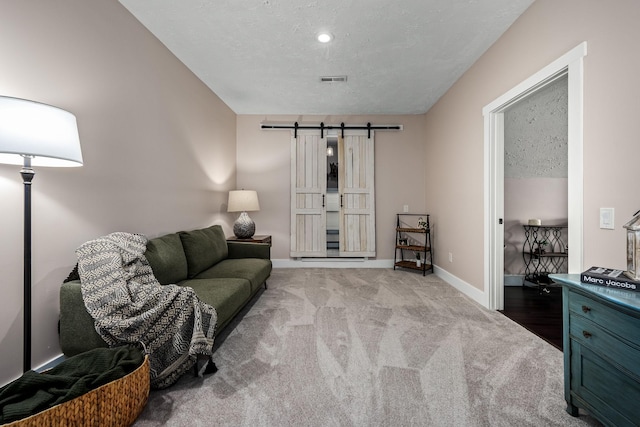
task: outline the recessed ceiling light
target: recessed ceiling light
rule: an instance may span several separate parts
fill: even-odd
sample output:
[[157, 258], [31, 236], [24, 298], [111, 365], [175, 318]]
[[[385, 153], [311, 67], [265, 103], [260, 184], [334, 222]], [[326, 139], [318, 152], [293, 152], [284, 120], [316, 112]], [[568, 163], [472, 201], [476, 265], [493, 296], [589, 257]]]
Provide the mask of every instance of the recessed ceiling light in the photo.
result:
[[326, 43], [330, 42], [333, 38], [332, 34], [326, 32], [322, 32], [317, 35], [317, 40], [322, 43]]

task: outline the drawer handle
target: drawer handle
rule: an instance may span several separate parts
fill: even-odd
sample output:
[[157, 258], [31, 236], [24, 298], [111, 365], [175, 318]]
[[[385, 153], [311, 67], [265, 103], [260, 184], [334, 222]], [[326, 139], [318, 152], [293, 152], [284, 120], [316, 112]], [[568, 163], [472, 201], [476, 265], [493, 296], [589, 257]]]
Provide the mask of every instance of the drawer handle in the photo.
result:
[[583, 331], [582, 333], [585, 338], [589, 338], [593, 335], [591, 333], [587, 331]]
[[582, 310], [585, 314], [586, 313], [590, 312], [591, 308], [587, 306], [583, 305], [582, 306]]

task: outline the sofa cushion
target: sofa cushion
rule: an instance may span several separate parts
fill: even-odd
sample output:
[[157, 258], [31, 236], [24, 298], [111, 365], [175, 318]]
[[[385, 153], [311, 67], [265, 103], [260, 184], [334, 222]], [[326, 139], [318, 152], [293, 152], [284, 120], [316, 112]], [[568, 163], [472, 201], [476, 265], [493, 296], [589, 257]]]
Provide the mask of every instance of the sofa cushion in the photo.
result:
[[251, 288], [252, 292], [262, 285], [270, 275], [272, 268], [271, 260], [254, 258], [246, 258], [244, 259], [227, 259], [220, 262], [199, 274], [196, 278], [242, 278], [248, 280], [251, 284]]
[[208, 228], [179, 233], [187, 260], [188, 270], [188, 277], [192, 278], [222, 260], [227, 258], [228, 254], [227, 242], [220, 224]]
[[248, 280], [235, 278], [236, 279], [193, 279], [182, 282], [179, 286], [187, 286], [192, 288], [200, 300], [214, 307], [217, 313], [217, 322], [216, 335], [232, 318], [244, 305], [249, 299], [251, 295], [251, 287]]
[[149, 263], [157, 280], [164, 285], [177, 283], [187, 278], [188, 268], [187, 261], [179, 234], [173, 233], [167, 235], [152, 239], [148, 241], [145, 256]]

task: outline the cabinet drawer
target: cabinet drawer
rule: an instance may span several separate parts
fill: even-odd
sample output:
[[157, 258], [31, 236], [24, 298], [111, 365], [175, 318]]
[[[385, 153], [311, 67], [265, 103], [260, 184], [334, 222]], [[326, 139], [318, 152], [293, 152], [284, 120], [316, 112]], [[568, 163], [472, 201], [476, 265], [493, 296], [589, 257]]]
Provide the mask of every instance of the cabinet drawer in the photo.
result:
[[623, 339], [624, 341], [637, 343], [640, 342], [640, 319], [616, 310], [608, 306], [576, 292], [569, 292], [569, 299], [568, 303], [571, 314], [571, 319], [575, 316], [586, 318], [596, 323], [601, 327]]
[[640, 426], [640, 413], [637, 406], [640, 399], [640, 384], [596, 353], [572, 340], [570, 345], [571, 351], [571, 397], [581, 400], [590, 411], [595, 411], [599, 419], [606, 425], [625, 426]]
[[595, 323], [581, 316], [572, 316], [570, 320], [570, 331], [571, 339], [579, 342], [582, 346], [590, 349], [595, 353], [599, 354], [603, 359], [609, 360], [611, 365], [618, 366], [618, 369], [626, 373], [636, 381], [640, 380], [640, 350], [625, 343], [612, 335]]

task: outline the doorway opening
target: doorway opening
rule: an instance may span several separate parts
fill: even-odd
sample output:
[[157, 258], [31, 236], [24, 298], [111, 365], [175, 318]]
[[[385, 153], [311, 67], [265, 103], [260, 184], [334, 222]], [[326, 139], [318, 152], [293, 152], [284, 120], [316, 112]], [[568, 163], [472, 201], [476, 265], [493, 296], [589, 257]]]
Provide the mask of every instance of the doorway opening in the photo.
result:
[[508, 108], [531, 94], [536, 92], [560, 78], [567, 77], [568, 96], [567, 167], [567, 215], [568, 219], [567, 236], [567, 245], [572, 248], [568, 255], [568, 273], [581, 272], [583, 261], [583, 235], [582, 231], [583, 217], [583, 171], [582, 148], [583, 86], [583, 59], [586, 54], [586, 41], [578, 46], [483, 108], [485, 127], [485, 221], [484, 234], [485, 238], [484, 257], [485, 273], [484, 277], [485, 305], [492, 310], [504, 310], [504, 137], [504, 113]]
[[326, 233], [327, 257], [340, 257], [340, 217], [338, 159], [338, 139], [337, 135], [327, 135], [327, 161], [326, 214]]
[[567, 143], [568, 79], [565, 73], [546, 86], [518, 101], [504, 110], [504, 283], [505, 287], [532, 286], [541, 292], [549, 293], [549, 273], [567, 273], [568, 246], [567, 241], [568, 206], [567, 193], [568, 188], [567, 167], [568, 156]]
[[547, 277], [551, 273], [566, 273], [568, 252], [567, 237], [567, 192], [568, 186], [567, 171], [568, 79], [566, 72], [544, 87], [504, 109], [504, 308], [501, 313], [562, 351], [562, 291]]

